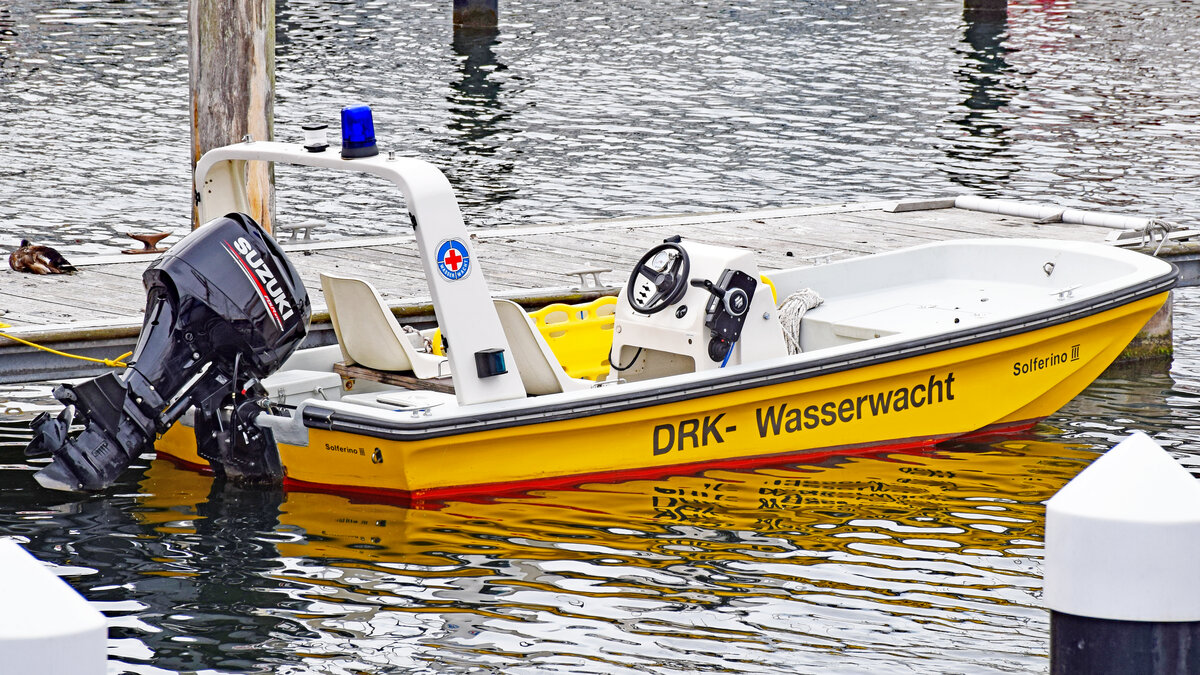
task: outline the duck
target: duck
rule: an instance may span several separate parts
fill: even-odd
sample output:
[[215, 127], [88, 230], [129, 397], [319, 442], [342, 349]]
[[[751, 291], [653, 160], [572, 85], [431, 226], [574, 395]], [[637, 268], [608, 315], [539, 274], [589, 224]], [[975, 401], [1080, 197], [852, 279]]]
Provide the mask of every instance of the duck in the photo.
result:
[[48, 246], [30, 244], [28, 240], [22, 239], [19, 247], [9, 255], [9, 265], [14, 271], [38, 274], [70, 274], [75, 272], [76, 268], [58, 251]]

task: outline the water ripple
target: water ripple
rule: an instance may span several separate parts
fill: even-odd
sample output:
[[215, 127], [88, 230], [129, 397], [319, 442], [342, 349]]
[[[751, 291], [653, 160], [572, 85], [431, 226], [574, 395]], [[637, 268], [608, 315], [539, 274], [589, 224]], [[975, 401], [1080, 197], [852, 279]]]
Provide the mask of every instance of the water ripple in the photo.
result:
[[[1200, 132], [1197, 83], [1189, 74], [1200, 32], [1200, 9], [1193, 4], [1013, 1], [1003, 19], [963, 12], [961, 3], [890, 0], [858, 5], [739, 0], [613, 3], [584, 1], [553, 8], [520, 0], [506, 4], [498, 31], [454, 33], [440, 3], [331, 3], [285, 0], [278, 5], [276, 136], [298, 141], [300, 124], [317, 118], [336, 125], [336, 110], [347, 102], [366, 101], [375, 106], [377, 131], [385, 147], [428, 158], [448, 173], [460, 196], [469, 225], [490, 226], [642, 214], [692, 212], [974, 191], [982, 194], [1153, 214], [1190, 224], [1200, 202], [1200, 150], [1183, 140]], [[45, 0], [22, 0], [0, 10], [0, 166], [0, 213], [11, 240], [27, 232], [74, 250], [113, 249], [127, 230], [186, 230], [188, 217], [186, 24], [184, 0], [55, 4]], [[401, 203], [375, 194], [379, 185], [363, 178], [325, 178], [293, 170], [280, 172], [278, 202], [282, 219], [327, 221], [329, 236], [392, 232], [406, 223]]]
[[[1046, 669], [1048, 625], [1040, 602], [1044, 500], [1106, 448], [1136, 429], [1148, 431], [1199, 473], [1200, 385], [1195, 324], [1200, 294], [1177, 291], [1175, 365], [1111, 371], [1035, 432], [991, 443], [947, 444], [928, 454], [896, 454], [612, 484], [414, 510], [317, 494], [222, 489], [209, 479], [143, 457], [112, 490], [85, 498], [38, 489], [20, 449], [28, 433], [9, 423], [50, 405], [48, 387], [5, 389], [0, 437], [0, 532], [29, 546], [109, 617], [112, 669], [128, 672], [334, 673], [389, 672], [1027, 672]], [[1182, 142], [1200, 129], [1193, 65], [1200, 11], [1193, 3], [1013, 2], [1003, 23], [963, 15], [961, 3], [736, 1], [539, 4], [512, 0], [496, 33], [453, 34], [444, 4], [281, 0], [278, 6], [278, 136], [293, 141], [297, 125], [357, 98], [374, 103], [386, 146], [433, 159], [455, 181], [471, 225], [723, 209], [973, 190], [988, 194], [1156, 213], [1187, 222], [1200, 202], [1198, 144]], [[112, 250], [127, 229], [186, 229], [187, 135], [184, 1], [74, 2], [15, 0], [0, 7], [0, 215], [9, 244], [29, 233], [79, 251]], [[280, 212], [328, 220], [335, 235], [393, 231], [406, 223], [401, 205], [350, 177], [327, 185], [298, 170], [280, 173]]]

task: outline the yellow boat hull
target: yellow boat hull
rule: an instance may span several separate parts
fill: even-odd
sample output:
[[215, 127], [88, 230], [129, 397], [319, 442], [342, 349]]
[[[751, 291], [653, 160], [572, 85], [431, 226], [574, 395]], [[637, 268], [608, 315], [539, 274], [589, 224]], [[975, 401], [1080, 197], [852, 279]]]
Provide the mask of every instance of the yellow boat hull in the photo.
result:
[[[1074, 320], [937, 350], [926, 348], [911, 357], [898, 354], [863, 365], [756, 386], [752, 376], [733, 390], [710, 394], [697, 391], [668, 402], [606, 411], [604, 405], [585, 401], [587, 409], [555, 419], [410, 440], [378, 437], [348, 431], [310, 428], [308, 446], [278, 445], [288, 484], [340, 491], [389, 494], [408, 499], [433, 499], [575, 483], [588, 479], [608, 479], [686, 473], [716, 466], [751, 466], [796, 457], [928, 446], [952, 437], [1025, 428], [1058, 410], [1090, 384], [1117, 356], [1167, 299], [1166, 292]], [[189, 464], [205, 464], [197, 455], [192, 430], [177, 424], [156, 442], [159, 453]]]

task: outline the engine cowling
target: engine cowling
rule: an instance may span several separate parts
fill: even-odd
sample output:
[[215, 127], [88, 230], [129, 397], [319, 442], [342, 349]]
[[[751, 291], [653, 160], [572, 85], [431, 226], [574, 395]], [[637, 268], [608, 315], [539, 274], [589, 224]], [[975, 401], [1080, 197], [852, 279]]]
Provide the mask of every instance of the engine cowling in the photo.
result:
[[[253, 424], [266, 399], [259, 380], [275, 372], [306, 336], [312, 306], [299, 275], [276, 242], [249, 215], [232, 214], [205, 223], [164, 254], [142, 275], [148, 298], [143, 327], [129, 368], [76, 385], [61, 385], [53, 393], [65, 408], [56, 418], [44, 413], [33, 422], [34, 438], [25, 450], [28, 456], [53, 455], [53, 462], [34, 476], [45, 487], [64, 490], [99, 490], [111, 484], [139, 454], [152, 448], [154, 439], [191, 407], [196, 407], [197, 448], [218, 474], [245, 480], [278, 481], [282, 476], [271, 431]], [[73, 423], [84, 424], [84, 430], [74, 439], [67, 432]]]

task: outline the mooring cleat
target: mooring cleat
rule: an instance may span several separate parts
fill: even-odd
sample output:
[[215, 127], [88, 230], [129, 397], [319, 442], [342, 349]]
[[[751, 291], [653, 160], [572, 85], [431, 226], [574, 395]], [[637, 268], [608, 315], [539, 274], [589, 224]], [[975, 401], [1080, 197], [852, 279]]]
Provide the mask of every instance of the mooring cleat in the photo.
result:
[[168, 249], [158, 247], [159, 242], [172, 234], [167, 232], [165, 233], [148, 233], [144, 234], [134, 233], [126, 233], [127, 236], [142, 243], [144, 248], [138, 249], [134, 248], [130, 249], [124, 249], [121, 253], [130, 254], [153, 254], [165, 252]]

